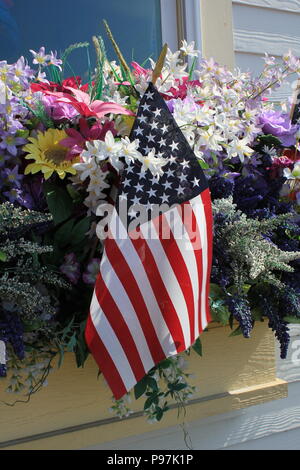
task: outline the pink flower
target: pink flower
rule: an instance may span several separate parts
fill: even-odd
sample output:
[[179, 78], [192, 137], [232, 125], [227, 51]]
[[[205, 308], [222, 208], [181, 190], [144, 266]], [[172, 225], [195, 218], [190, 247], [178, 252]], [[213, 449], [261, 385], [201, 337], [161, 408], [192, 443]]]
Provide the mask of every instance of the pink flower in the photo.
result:
[[187, 97], [187, 93], [189, 85], [191, 87], [201, 86], [201, 83], [197, 80], [189, 81], [189, 77], [185, 77], [181, 80], [182, 84], [177, 78], [176, 83], [176, 89], [175, 87], [171, 87], [167, 92], [168, 93], [163, 95], [165, 99], [170, 99], [174, 98], [177, 99], [179, 98], [183, 100]]
[[97, 140], [104, 140], [105, 136], [108, 131], [111, 131], [113, 135], [116, 135], [116, 131], [114, 128], [114, 122], [106, 121], [103, 125], [99, 123], [95, 124], [90, 128], [86, 119], [82, 118], [79, 121], [79, 131], [73, 128], [65, 129], [66, 134], [67, 133], [68, 137], [64, 139], [60, 142], [61, 145], [70, 149], [67, 155], [67, 159], [71, 159], [75, 156], [79, 154], [85, 149], [85, 145], [86, 141]]
[[49, 117], [55, 121], [70, 120], [74, 119], [78, 115], [78, 111], [72, 106], [70, 104], [59, 102], [55, 96], [43, 95], [42, 102]]
[[282, 176], [283, 172], [283, 169], [287, 168], [292, 169], [294, 164], [294, 163], [291, 159], [286, 156], [282, 156], [278, 157], [274, 157], [272, 165], [270, 168], [270, 175], [272, 179], [278, 178], [278, 177]]
[[133, 72], [136, 77], [142, 76], [146, 76], [150, 73], [152, 73], [152, 70], [146, 69], [142, 67], [136, 62], [132, 61], [134, 62], [131, 62], [131, 66], [133, 67]]
[[115, 114], [121, 114], [134, 116], [134, 113], [120, 105], [112, 102], [104, 102], [99, 100], [91, 101], [90, 95], [86, 93], [81, 90], [70, 87], [64, 87], [72, 93], [72, 94], [60, 92], [54, 92], [46, 91], [45, 93], [49, 95], [57, 97], [57, 101], [64, 103], [67, 103], [74, 107], [82, 116], [87, 117], [94, 117], [101, 118], [110, 113]]

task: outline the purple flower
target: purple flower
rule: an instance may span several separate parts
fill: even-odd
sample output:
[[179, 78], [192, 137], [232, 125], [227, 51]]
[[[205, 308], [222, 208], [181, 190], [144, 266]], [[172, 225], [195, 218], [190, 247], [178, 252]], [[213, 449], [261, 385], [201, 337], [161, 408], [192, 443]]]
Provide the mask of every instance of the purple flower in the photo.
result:
[[43, 66], [47, 65], [48, 60], [49, 62], [50, 56], [46, 54], [45, 53], [45, 47], [41, 47], [38, 53], [33, 50], [30, 50], [30, 51], [34, 58], [33, 60], [33, 64], [37, 64], [38, 65]]
[[52, 96], [42, 95], [42, 102], [48, 115], [55, 121], [60, 121], [65, 119], [67, 120], [71, 120], [78, 116], [78, 111], [76, 111], [74, 107], [67, 103], [58, 102], [56, 97]]
[[28, 86], [28, 80], [33, 78], [34, 76], [34, 72], [28, 65], [23, 56], [18, 59], [18, 61], [14, 64], [14, 68], [15, 78], [20, 81], [21, 85], [27, 88]]
[[262, 126], [263, 132], [267, 134], [271, 134], [277, 137], [281, 141], [282, 145], [288, 147], [296, 144], [296, 140], [295, 135], [298, 129], [297, 125], [292, 125], [288, 114], [284, 114], [278, 111], [268, 110], [263, 112], [259, 118], [259, 121]]
[[57, 52], [56, 50], [53, 54], [53, 51], [51, 51], [48, 57], [49, 58], [49, 62], [48, 65], [52, 65], [58, 67], [61, 72], [62, 70], [62, 69], [60, 65], [62, 64], [62, 60], [58, 59], [57, 56]]
[[18, 187], [19, 189], [20, 187], [20, 182], [23, 178], [23, 175], [19, 174], [18, 171], [19, 168], [17, 164], [13, 169], [6, 168], [4, 171], [5, 178], [4, 180], [6, 184]]
[[11, 188], [10, 190], [3, 193], [3, 194], [11, 203], [20, 202], [20, 201], [22, 198], [22, 191], [19, 189], [15, 188]]
[[17, 152], [18, 152], [17, 146], [22, 145], [26, 143], [26, 141], [24, 138], [18, 137], [8, 132], [5, 132], [1, 134], [2, 141], [0, 144], [0, 149], [5, 149], [11, 154], [14, 156], [17, 156]]
[[23, 206], [31, 210], [42, 211], [45, 209], [45, 205], [46, 201], [43, 192], [43, 184], [44, 180], [42, 174], [37, 174], [35, 175], [30, 175], [29, 177], [25, 177], [22, 183], [22, 187], [23, 191], [22, 198], [18, 202]]
[[76, 258], [76, 256], [74, 253], [70, 253], [64, 256], [64, 263], [60, 266], [60, 270], [68, 279], [72, 284], [77, 284], [80, 278], [80, 265]]
[[86, 270], [83, 274], [83, 280], [86, 284], [90, 284], [94, 285], [98, 274], [100, 270], [100, 262], [101, 260], [97, 258], [93, 258], [89, 263]]

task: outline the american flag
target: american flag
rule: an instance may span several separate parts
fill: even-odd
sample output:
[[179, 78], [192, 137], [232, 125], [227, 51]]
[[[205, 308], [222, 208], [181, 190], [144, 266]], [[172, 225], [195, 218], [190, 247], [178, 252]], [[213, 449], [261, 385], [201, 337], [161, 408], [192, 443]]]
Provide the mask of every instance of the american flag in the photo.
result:
[[[105, 240], [99, 275], [96, 282], [85, 334], [87, 344], [116, 399], [121, 398], [158, 363], [189, 348], [197, 339], [210, 320], [208, 297], [212, 254], [212, 215], [210, 195], [207, 182], [197, 159], [182, 132], [177, 125], [166, 103], [151, 82], [140, 103], [137, 116], [129, 140], [139, 140], [139, 151], [146, 156], [154, 149], [157, 157], [167, 159], [161, 177], [153, 176], [149, 170], [143, 171], [139, 162], [126, 164], [122, 176], [115, 206], [109, 225], [109, 237]], [[140, 212], [136, 208], [145, 208], [147, 219], [139, 219]], [[125, 217], [122, 208], [126, 202], [127, 209]], [[161, 213], [157, 213], [156, 207], [161, 207]], [[135, 232], [131, 227], [137, 226]]]

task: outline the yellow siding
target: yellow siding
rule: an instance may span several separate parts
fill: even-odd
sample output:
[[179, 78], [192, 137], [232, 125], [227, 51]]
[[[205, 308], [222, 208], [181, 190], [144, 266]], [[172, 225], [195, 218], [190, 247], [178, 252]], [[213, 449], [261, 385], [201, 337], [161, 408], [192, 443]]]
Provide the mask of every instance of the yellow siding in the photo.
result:
[[[150, 426], [143, 416], [136, 415], [128, 420], [114, 420], [108, 409], [111, 405], [111, 394], [101, 376], [97, 382], [97, 368], [91, 358], [84, 369], [77, 369], [72, 355], [67, 355], [64, 366], [49, 377], [49, 385], [34, 396], [29, 404], [17, 404], [12, 408], [1, 404], [0, 421], [0, 444], [1, 448], [20, 449], [77, 449], [174, 425], [178, 422], [176, 410], [170, 411], [161, 423]], [[195, 397], [196, 401], [187, 408], [187, 420], [195, 420], [212, 415], [284, 397], [287, 393], [286, 382], [276, 379], [274, 341], [272, 333], [265, 324], [257, 324], [251, 340], [240, 337], [229, 338], [230, 329], [212, 326], [207, 333], [202, 334], [204, 355], [203, 359], [193, 353], [190, 359], [190, 370], [196, 376], [194, 381], [200, 391]], [[133, 401], [133, 409], [138, 413], [142, 408], [143, 400]], [[13, 398], [3, 393], [0, 388], [0, 399]], [[45, 436], [40, 434], [51, 432]], [[4, 383], [0, 384], [3, 391]], [[15, 442], [18, 438], [24, 440]], [[73, 426], [77, 428], [65, 429]]]

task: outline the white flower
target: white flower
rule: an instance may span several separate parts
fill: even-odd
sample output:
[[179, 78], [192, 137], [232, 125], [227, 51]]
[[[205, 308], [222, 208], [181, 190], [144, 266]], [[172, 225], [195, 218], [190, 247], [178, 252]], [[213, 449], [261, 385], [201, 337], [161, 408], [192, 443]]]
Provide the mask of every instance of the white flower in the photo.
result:
[[81, 157], [85, 157], [89, 158], [93, 157], [99, 161], [104, 161], [106, 160], [118, 171], [122, 170], [124, 165], [120, 160], [120, 158], [122, 155], [122, 144], [116, 141], [111, 131], [108, 131], [105, 136], [105, 141], [95, 140], [91, 142], [86, 142], [87, 150], [85, 150], [81, 153]]
[[180, 49], [184, 54], [193, 57], [197, 57], [200, 51], [194, 49], [195, 43], [195, 41], [190, 42], [192, 43], [187, 43], [186, 39], [182, 41], [182, 46]]
[[296, 162], [292, 171], [289, 168], [285, 168], [283, 172], [284, 176], [288, 179], [296, 180], [294, 179], [300, 179], [300, 162]]
[[232, 140], [232, 141], [229, 145], [229, 147], [227, 151], [230, 158], [238, 156], [240, 158], [241, 162], [244, 162], [244, 157], [247, 156], [251, 156], [254, 152], [254, 150], [249, 147], [248, 144], [249, 142], [247, 138], [240, 139], [236, 138]]
[[182, 101], [181, 99], [177, 99], [174, 105], [174, 117], [178, 125], [179, 126], [183, 126], [190, 122], [194, 121], [195, 107], [195, 105], [193, 101], [187, 101], [189, 100]]
[[109, 188], [110, 186], [105, 180], [109, 172], [103, 172], [99, 167], [98, 170], [90, 175], [90, 183], [88, 187], [88, 192], [95, 192], [95, 193], [99, 198], [103, 198], [105, 197], [105, 193], [101, 192], [105, 189]]
[[139, 146], [139, 140], [137, 139], [131, 142], [127, 136], [126, 137], [121, 139], [121, 152], [124, 156], [127, 163], [132, 162], [136, 159], [140, 159], [142, 155], [140, 153], [138, 150]]
[[198, 143], [201, 148], [201, 146], [205, 147], [210, 150], [215, 151], [222, 151], [223, 149], [221, 145], [220, 146], [220, 142], [224, 141], [224, 138], [211, 127], [206, 131], [202, 131], [200, 135], [200, 138]]
[[95, 159], [90, 156], [81, 155], [81, 162], [79, 163], [74, 164], [73, 166], [76, 170], [79, 176], [81, 181], [83, 181], [88, 177], [89, 177], [92, 171], [97, 170], [97, 165]]
[[277, 155], [277, 152], [275, 148], [273, 147], [271, 147], [271, 148], [266, 145], [264, 145], [262, 149], [264, 153], [270, 156], [271, 157], [273, 157]]
[[162, 175], [163, 173], [162, 167], [166, 165], [168, 162], [168, 160], [164, 158], [155, 156], [155, 149], [152, 149], [148, 155], [146, 157], [142, 156], [139, 159], [142, 164], [142, 168], [141, 170], [145, 172], [149, 169], [153, 175], [158, 177]]
[[196, 105], [195, 110], [194, 117], [197, 122], [203, 125], [209, 125], [213, 122], [215, 111], [212, 109], [210, 107], [206, 102], [203, 106]]

